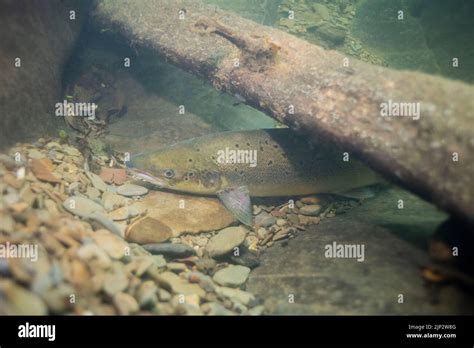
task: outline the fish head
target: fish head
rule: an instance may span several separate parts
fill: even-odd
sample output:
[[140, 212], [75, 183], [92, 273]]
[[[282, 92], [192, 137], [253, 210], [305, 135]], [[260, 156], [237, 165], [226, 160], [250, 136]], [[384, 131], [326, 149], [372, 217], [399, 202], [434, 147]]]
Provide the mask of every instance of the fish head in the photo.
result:
[[169, 147], [152, 153], [133, 156], [129, 170], [134, 177], [154, 184], [161, 188], [178, 191], [199, 194], [215, 194], [225, 186], [225, 179], [217, 166], [211, 161], [195, 155], [192, 151], [187, 150], [174, 147]]

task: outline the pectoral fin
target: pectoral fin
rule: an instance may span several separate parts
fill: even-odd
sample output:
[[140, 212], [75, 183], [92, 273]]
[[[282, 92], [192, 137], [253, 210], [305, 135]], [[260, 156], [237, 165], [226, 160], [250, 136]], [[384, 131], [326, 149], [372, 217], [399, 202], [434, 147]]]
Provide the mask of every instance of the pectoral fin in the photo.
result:
[[242, 187], [230, 188], [226, 189], [218, 192], [217, 195], [224, 205], [239, 221], [248, 226], [252, 226], [252, 208], [249, 193], [247, 186], [240, 186]]

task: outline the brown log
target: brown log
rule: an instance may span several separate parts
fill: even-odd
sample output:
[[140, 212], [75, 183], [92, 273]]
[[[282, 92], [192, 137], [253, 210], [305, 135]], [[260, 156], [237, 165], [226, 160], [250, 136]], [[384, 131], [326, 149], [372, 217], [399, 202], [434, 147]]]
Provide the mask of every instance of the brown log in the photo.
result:
[[[242, 96], [249, 104], [310, 137], [323, 137], [340, 145], [346, 151], [355, 155], [388, 178], [454, 214], [474, 221], [474, 100], [474, 87], [464, 83], [412, 71], [399, 71], [372, 65], [349, 58], [349, 66], [344, 66], [344, 56], [338, 52], [326, 50], [274, 28], [263, 26], [230, 13], [202, 4], [198, 1], [154, 0], [127, 1], [105, 0], [99, 2], [94, 14], [99, 23], [120, 33], [135, 46], [151, 49], [179, 67], [203, 77], [219, 89]], [[410, 117], [381, 117], [381, 105], [390, 101], [397, 103], [420, 103], [420, 117], [417, 121]]]

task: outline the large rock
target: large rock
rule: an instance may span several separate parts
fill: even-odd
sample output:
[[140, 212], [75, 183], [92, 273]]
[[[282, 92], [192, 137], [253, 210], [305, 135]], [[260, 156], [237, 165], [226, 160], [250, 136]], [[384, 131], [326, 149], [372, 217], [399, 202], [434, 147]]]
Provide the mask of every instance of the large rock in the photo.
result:
[[[426, 236], [432, 234], [436, 227], [445, 217], [432, 206], [401, 190], [391, 190], [344, 214], [322, 220], [320, 224], [308, 226], [305, 232], [286, 243], [277, 242], [261, 256], [261, 266], [251, 272], [246, 289], [264, 300], [268, 314], [355, 315], [446, 315], [473, 314], [473, 297], [450, 284], [441, 288], [437, 294], [428, 288], [420, 273], [420, 268], [428, 264], [428, 256], [424, 248], [426, 244]], [[364, 246], [364, 260], [359, 262], [354, 258], [326, 258], [326, 245], [340, 244], [354, 244]], [[395, 210], [392, 204], [402, 198], [408, 208]], [[398, 303], [399, 294], [403, 295], [404, 303]]]
[[170, 228], [173, 236], [177, 236], [185, 232], [194, 233], [217, 230], [221, 229], [231, 224], [235, 219], [219, 201], [217, 198], [212, 198], [183, 195], [165, 192], [155, 191], [150, 193], [141, 201], [134, 204], [141, 212], [146, 210], [148, 216], [158, 221], [162, 224]]

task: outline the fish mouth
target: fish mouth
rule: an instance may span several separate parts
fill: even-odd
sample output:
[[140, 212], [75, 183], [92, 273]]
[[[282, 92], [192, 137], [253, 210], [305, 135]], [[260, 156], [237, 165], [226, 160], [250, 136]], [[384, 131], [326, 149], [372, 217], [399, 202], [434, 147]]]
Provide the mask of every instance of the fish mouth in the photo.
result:
[[134, 179], [143, 181], [157, 186], [161, 188], [165, 188], [169, 186], [169, 185], [164, 179], [160, 178], [157, 177], [143, 170], [136, 168], [130, 168], [130, 166], [127, 170], [130, 176]]

